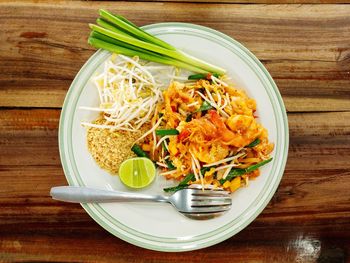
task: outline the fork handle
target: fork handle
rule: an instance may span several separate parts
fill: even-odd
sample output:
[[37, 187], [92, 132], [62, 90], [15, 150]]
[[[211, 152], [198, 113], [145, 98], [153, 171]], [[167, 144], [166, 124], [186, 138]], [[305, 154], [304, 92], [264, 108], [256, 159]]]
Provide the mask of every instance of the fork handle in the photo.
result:
[[132, 201], [149, 201], [164, 202], [168, 202], [168, 197], [160, 195], [151, 195], [135, 193], [119, 192], [120, 191], [103, 190], [85, 187], [67, 186], [59, 186], [57, 187], [52, 187], [50, 193], [53, 199], [61, 201], [76, 203], [94, 203], [109, 202]]

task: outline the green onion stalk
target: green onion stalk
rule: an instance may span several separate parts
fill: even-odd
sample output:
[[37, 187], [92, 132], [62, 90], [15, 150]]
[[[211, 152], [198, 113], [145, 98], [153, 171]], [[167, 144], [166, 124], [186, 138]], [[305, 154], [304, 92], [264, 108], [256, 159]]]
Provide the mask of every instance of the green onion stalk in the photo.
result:
[[225, 73], [225, 70], [219, 67], [194, 57], [182, 51], [176, 49], [176, 48], [160, 39], [148, 33], [123, 17], [119, 15], [115, 15], [101, 9], [100, 12], [101, 17], [96, 20], [97, 25], [93, 24], [89, 24], [92, 31], [88, 40], [89, 44], [97, 48], [101, 48], [112, 52], [129, 56], [138, 56], [142, 59], [186, 69], [194, 72], [203, 74], [210, 73], [217, 75], [221, 75]]

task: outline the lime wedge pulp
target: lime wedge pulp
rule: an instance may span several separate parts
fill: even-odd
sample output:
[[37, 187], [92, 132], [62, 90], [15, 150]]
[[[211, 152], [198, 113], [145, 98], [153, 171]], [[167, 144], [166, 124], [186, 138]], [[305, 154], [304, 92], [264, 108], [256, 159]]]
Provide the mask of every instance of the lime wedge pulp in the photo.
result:
[[127, 160], [122, 163], [119, 169], [119, 176], [121, 181], [127, 186], [131, 188], [142, 188], [147, 186], [155, 179], [156, 169], [154, 163], [150, 159], [142, 157], [132, 158]]

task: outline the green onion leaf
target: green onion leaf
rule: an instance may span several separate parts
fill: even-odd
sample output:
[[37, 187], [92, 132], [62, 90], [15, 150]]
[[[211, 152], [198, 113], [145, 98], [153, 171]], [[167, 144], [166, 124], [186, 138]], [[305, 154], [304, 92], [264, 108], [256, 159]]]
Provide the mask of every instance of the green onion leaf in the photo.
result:
[[236, 169], [231, 169], [231, 170], [225, 179], [220, 179], [219, 181], [221, 184], [222, 186], [226, 181], [230, 181], [234, 178], [238, 176], [244, 175], [246, 172], [246, 170], [245, 169], [235, 168]]
[[252, 148], [258, 145], [261, 141], [261, 140], [257, 138], [258, 139], [256, 139], [252, 142], [245, 147]]
[[201, 71], [215, 71], [222, 72], [222, 69], [215, 66], [209, 64], [193, 57], [183, 52], [179, 51], [170, 50], [157, 45], [140, 40], [130, 35], [128, 37], [124, 34], [110, 30], [94, 24], [90, 24], [90, 28], [94, 31], [101, 33], [110, 37], [129, 44], [151, 51], [158, 53], [160, 55], [164, 55], [172, 58], [192, 65], [201, 69]]
[[180, 185], [173, 187], [163, 188], [163, 191], [168, 192], [175, 192], [179, 190], [183, 189], [187, 187], [187, 185], [182, 185], [178, 184]]
[[112, 24], [100, 18], [99, 17], [96, 21], [97, 25], [98, 25], [104, 28], [114, 32], [117, 33], [121, 34], [127, 37], [129, 37], [129, 34], [126, 32], [118, 28]]
[[175, 129], [160, 129], [155, 131], [156, 135], [160, 136], [173, 135], [178, 135], [179, 133], [179, 131]]
[[131, 149], [138, 157], [144, 157], [149, 158], [148, 154], [144, 151], [142, 149], [139, 145], [135, 144], [134, 144]]
[[173, 165], [173, 163], [168, 159], [165, 161], [169, 170], [173, 170], [177, 168]]
[[[177, 49], [165, 42], [157, 38], [146, 32], [120, 15], [114, 15], [105, 10], [100, 9], [100, 14], [103, 19], [97, 19], [97, 25], [89, 25], [92, 30], [118, 41], [120, 42], [111, 41], [93, 36], [89, 38], [89, 43], [96, 48], [102, 48], [112, 52], [123, 54], [129, 56], [138, 56], [143, 59], [187, 69], [194, 72], [203, 73], [210, 72], [224, 74], [226, 70], [196, 58]], [[96, 41], [96, 39], [102, 40], [105, 42]], [[121, 44], [122, 41], [125, 44]]]
[[238, 168], [232, 169], [229, 173], [225, 179], [221, 179], [218, 181], [222, 184], [221, 185], [225, 183], [226, 181], [230, 181], [234, 178], [238, 176], [245, 175], [243, 174], [249, 173], [270, 162], [274, 158], [270, 158], [254, 165], [248, 167], [244, 169]]
[[188, 80], [192, 80], [205, 79], [210, 80], [210, 76], [213, 75], [213, 76], [218, 78], [219, 76], [219, 74], [215, 73], [210, 73], [204, 74], [200, 73], [198, 74], [194, 74], [189, 76], [188, 79]]
[[199, 112], [208, 110], [213, 109], [213, 106], [209, 103], [206, 101], [204, 101], [200, 107], [196, 112]]
[[[114, 14], [115, 17], [134, 27], [137, 27], [137, 25], [136, 25], [130, 21], [128, 20], [124, 17], [123, 16]], [[148, 34], [148, 33], [140, 28], [138, 29], [142, 30], [144, 33]]]
[[185, 121], [188, 122], [190, 122], [192, 120], [193, 116], [194, 115], [190, 114], [186, 117]]
[[[122, 54], [130, 57], [137, 56], [142, 59], [151, 61], [164, 64], [175, 66], [180, 68], [184, 68], [194, 72], [203, 71], [203, 70], [193, 66], [171, 58], [170, 57], [162, 56], [153, 52], [148, 51], [135, 46], [129, 45], [125, 43], [119, 45], [112, 42], [111, 43], [95, 37], [89, 37], [88, 41], [90, 45], [91, 45], [97, 48], [101, 48], [118, 54]], [[91, 34], [95, 34], [98, 32], [94, 32]], [[113, 39], [115, 41], [119, 41], [114, 39]], [[132, 46], [132, 48], [129, 47]]]
[[125, 31], [137, 37], [150, 43], [153, 43], [161, 47], [171, 50], [176, 50], [174, 47], [163, 41], [147, 33], [132, 23], [128, 21], [128, 22], [124, 21], [127, 19], [123, 18], [121, 20], [121, 16], [116, 16], [103, 9], [100, 9], [99, 13], [101, 17], [113, 24], [114, 24]]
[[250, 166], [244, 170], [246, 170], [246, 173], [249, 173], [268, 163], [271, 161], [272, 161], [273, 158], [270, 158], [254, 165]]
[[110, 30], [97, 25], [91, 24], [90, 23], [90, 27], [92, 30], [108, 36], [110, 37], [129, 44], [151, 51], [161, 54], [166, 55], [177, 57], [177, 52], [172, 50], [169, 50], [151, 43], [146, 42], [142, 40], [140, 40], [130, 35], [125, 34], [124, 32], [122, 33], [115, 31]]
[[163, 190], [166, 192], [174, 192], [182, 189], [187, 187], [189, 182], [195, 180], [195, 176], [192, 172], [191, 174], [188, 174], [178, 185], [174, 187], [164, 188]]
[[164, 140], [162, 143], [162, 147], [165, 153], [169, 152], [168, 151], [165, 145], [165, 144]]
[[[166, 192], [174, 192], [183, 189], [187, 187], [189, 182], [195, 180], [195, 175], [192, 173], [191, 173], [187, 175], [178, 185], [174, 187], [164, 188], [163, 190]], [[204, 174], [208, 171], [211, 169], [209, 167], [205, 167], [201, 169], [201, 173]]]
[[[112, 38], [100, 33], [96, 32], [97, 31], [92, 31], [90, 35], [89, 42], [91, 45], [90, 41], [92, 38], [93, 42], [95, 38], [96, 39], [103, 41], [105, 45], [111, 44], [115, 44], [116, 47], [123, 48], [124, 51], [124, 48], [127, 52], [131, 53], [135, 52], [149, 56], [153, 56], [158, 57], [161, 59], [163, 58], [156, 53], [149, 51], [143, 49], [126, 43]], [[125, 54], [121, 52], [119, 52], [122, 54]]]

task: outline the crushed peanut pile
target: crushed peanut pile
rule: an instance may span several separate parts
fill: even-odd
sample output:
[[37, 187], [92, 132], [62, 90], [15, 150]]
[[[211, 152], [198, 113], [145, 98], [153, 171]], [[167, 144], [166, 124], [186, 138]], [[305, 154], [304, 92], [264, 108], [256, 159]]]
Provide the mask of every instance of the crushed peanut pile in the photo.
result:
[[[130, 150], [135, 141], [145, 132], [149, 129], [149, 125], [144, 125], [140, 130], [136, 132], [122, 131], [123, 130], [116, 131], [112, 131], [109, 129], [104, 129], [96, 128], [92, 127], [88, 128], [87, 135], [87, 139], [88, 149], [91, 154], [99, 166], [112, 174], [116, 175], [118, 172], [120, 164], [125, 160], [137, 156]], [[105, 124], [106, 120], [100, 118], [93, 123], [97, 124]]]

